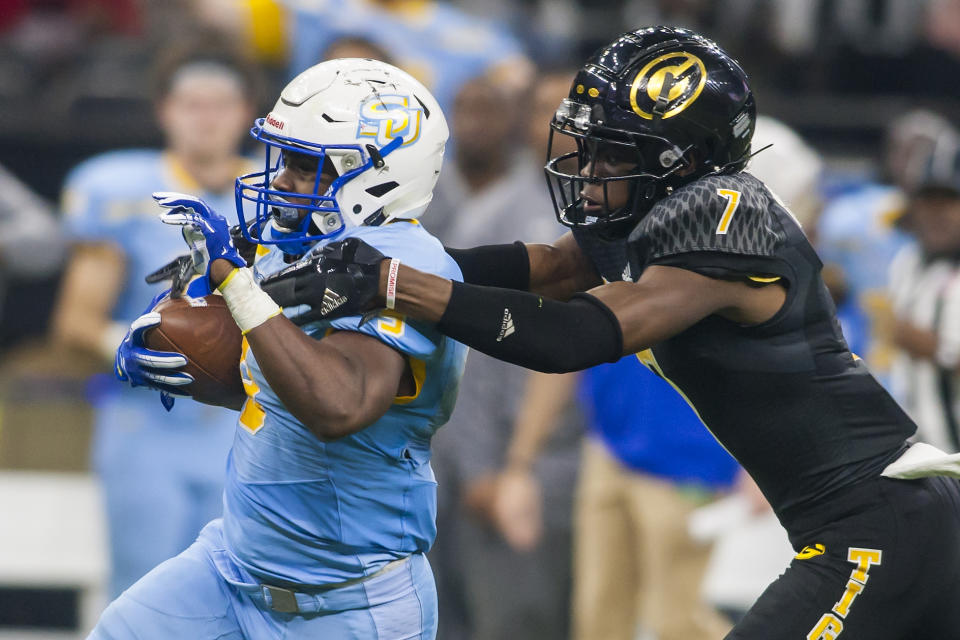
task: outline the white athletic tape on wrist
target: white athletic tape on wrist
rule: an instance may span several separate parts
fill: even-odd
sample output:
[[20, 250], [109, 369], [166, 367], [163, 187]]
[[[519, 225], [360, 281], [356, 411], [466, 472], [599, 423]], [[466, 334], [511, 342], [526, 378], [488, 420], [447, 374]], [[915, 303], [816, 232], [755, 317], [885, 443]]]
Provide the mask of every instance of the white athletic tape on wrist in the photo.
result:
[[391, 310], [395, 309], [397, 286], [398, 272], [400, 265], [400, 260], [396, 258], [391, 258], [388, 272], [385, 299], [385, 304], [386, 308]]
[[256, 284], [251, 268], [235, 268], [218, 288], [222, 295], [234, 319], [244, 335], [269, 319], [281, 313], [282, 309]]

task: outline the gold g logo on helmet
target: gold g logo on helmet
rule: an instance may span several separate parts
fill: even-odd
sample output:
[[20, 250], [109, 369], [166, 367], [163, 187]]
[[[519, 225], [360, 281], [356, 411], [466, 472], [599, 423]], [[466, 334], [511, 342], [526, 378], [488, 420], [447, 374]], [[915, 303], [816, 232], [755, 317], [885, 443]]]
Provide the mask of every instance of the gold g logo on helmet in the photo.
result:
[[646, 119], [653, 119], [655, 114], [663, 118], [669, 118], [682, 112], [698, 98], [706, 82], [707, 74], [703, 62], [696, 56], [690, 53], [679, 51], [662, 55], [651, 61], [642, 68], [632, 82], [630, 94], [630, 104], [635, 113]]

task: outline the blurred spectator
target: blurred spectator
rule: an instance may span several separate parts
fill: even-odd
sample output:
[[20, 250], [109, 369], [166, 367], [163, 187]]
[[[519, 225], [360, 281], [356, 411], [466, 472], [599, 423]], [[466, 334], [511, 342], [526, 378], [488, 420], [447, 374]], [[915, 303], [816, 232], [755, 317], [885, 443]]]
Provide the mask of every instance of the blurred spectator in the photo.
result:
[[278, 67], [286, 62], [288, 56], [286, 35], [287, 23], [287, 15], [282, 5], [276, 0], [190, 0], [190, 7], [193, 19], [205, 26], [232, 38], [241, 45], [247, 54], [268, 65]]
[[[509, 637], [556, 640], [567, 637], [570, 575], [570, 500], [577, 464], [578, 418], [575, 411], [558, 419], [562, 433], [536, 470], [545, 487], [545, 530], [536, 545], [510, 544], [492, 518], [495, 471], [502, 466], [528, 371], [473, 351], [469, 356], [456, 407], [449, 424], [433, 438], [433, 460], [439, 487], [438, 539], [430, 558], [437, 575], [440, 610], [440, 639], [500, 640]], [[452, 135], [459, 139], [455, 154], [442, 170], [426, 224], [450, 247], [509, 242], [518, 236], [550, 243], [564, 230], [554, 220], [542, 173], [542, 154], [535, 157], [525, 148], [518, 103], [507, 90], [487, 78], [479, 78], [464, 84], [456, 98], [451, 119]], [[538, 84], [536, 93], [550, 92], [550, 97], [533, 99], [551, 104], [548, 113], [534, 110], [537, 138], [546, 138], [548, 120], [569, 88], [570, 74], [559, 83], [552, 80]]]
[[947, 51], [955, 56], [960, 56], [960, 0], [929, 0], [929, 9], [926, 21], [926, 35], [931, 45]]
[[[825, 265], [825, 279], [841, 309], [849, 303], [862, 314], [860, 338], [852, 341], [851, 348], [865, 359], [878, 379], [887, 384], [891, 361], [890, 306], [887, 275], [894, 256], [908, 239], [896, 225], [905, 208], [905, 194], [913, 191], [938, 139], [956, 140], [957, 133], [948, 121], [936, 114], [923, 110], [913, 110], [892, 121], [887, 130], [881, 182], [874, 180], [861, 181], [828, 202], [817, 224], [817, 250]], [[856, 337], [849, 322], [844, 328], [849, 340]]]
[[[731, 627], [700, 598], [700, 585], [711, 548], [690, 538], [687, 519], [696, 509], [732, 486], [739, 467], [714, 439], [683, 399], [666, 383], [630, 356], [614, 364], [598, 366], [583, 373], [578, 394], [589, 420], [576, 496], [574, 527], [573, 638], [580, 640], [633, 640], [640, 629], [660, 640], [692, 640], [722, 637]], [[579, 376], [534, 374], [520, 413], [534, 418], [519, 421], [508, 453], [508, 463], [500, 478], [494, 507], [497, 519], [520, 540], [533, 539], [542, 528], [538, 522], [538, 482], [528, 474], [566, 402], [575, 392]]]
[[[515, 237], [517, 224], [529, 230], [537, 240], [552, 241], [564, 231], [553, 215], [553, 209], [544, 180], [543, 167], [549, 130], [547, 126], [560, 102], [568, 90], [572, 75], [561, 72], [541, 75], [527, 100], [529, 112], [521, 110], [521, 100], [490, 78], [477, 78], [464, 85], [458, 94], [452, 110], [452, 135], [459, 140], [451, 162], [446, 163], [438, 183], [428, 225], [433, 233], [451, 246], [467, 246], [474, 239], [489, 233]], [[503, 219], [495, 224], [493, 211], [503, 212]], [[489, 228], [499, 223], [497, 231]]]
[[0, 165], [0, 324], [4, 317], [4, 305], [7, 283], [14, 280], [28, 281], [52, 275], [63, 262], [64, 237], [50, 205], [34, 193], [4, 167]]
[[71, 73], [88, 60], [101, 44], [134, 38], [142, 32], [143, 24], [138, 0], [7, 0], [0, 15], [0, 98], [32, 98], [35, 102], [39, 91], [52, 87], [59, 93], [59, 83], [69, 81]]
[[916, 241], [900, 250], [891, 267], [891, 291], [896, 319], [893, 336], [898, 350], [892, 374], [894, 388], [908, 412], [918, 425], [918, 438], [945, 451], [960, 452], [960, 328], [960, 148], [955, 144], [945, 144], [931, 156], [924, 173], [911, 197], [905, 223]]
[[805, 142], [792, 128], [776, 119], [768, 116], [758, 116], [752, 146], [754, 155], [747, 170], [768, 185], [789, 208], [809, 236], [815, 233], [817, 221], [823, 206], [820, 183], [823, 170], [823, 161], [818, 152]]
[[329, 60], [341, 58], [367, 58], [384, 62], [396, 66], [388, 52], [384, 49], [371, 41], [361, 37], [353, 36], [344, 36], [334, 40], [328, 44], [322, 55], [322, 60]]
[[[158, 67], [156, 114], [166, 138], [165, 150], [132, 149], [113, 152], [86, 161], [70, 174], [63, 195], [65, 222], [76, 244], [68, 265], [53, 322], [54, 337], [62, 343], [102, 356], [105, 367], [112, 364], [115, 350], [127, 328], [159, 290], [144, 283], [144, 276], [185, 250], [180, 234], [159, 224], [151, 191], [181, 191], [201, 195], [218, 211], [234, 209], [233, 180], [251, 166], [238, 150], [253, 117], [258, 76], [245, 60], [229, 48], [208, 42], [183, 44], [168, 51]], [[99, 383], [99, 393], [93, 400], [96, 410], [93, 462], [104, 486], [111, 544], [111, 599], [158, 563], [178, 553], [194, 540], [201, 527], [219, 514], [226, 456], [233, 438], [236, 413], [181, 399], [171, 415], [162, 410], [156, 394], [118, 384], [110, 375]]]
[[530, 78], [531, 68], [518, 43], [502, 28], [488, 21], [469, 16], [448, 3], [431, 0], [283, 0], [292, 12], [290, 39], [291, 55], [290, 78], [319, 61], [323, 51], [332, 40], [344, 35], [363, 37], [383, 48], [399, 66], [421, 80], [432, 92], [445, 112], [449, 112], [458, 89], [466, 82], [482, 74], [488, 74], [505, 85], [517, 90], [526, 86]]
[[[812, 244], [818, 245], [818, 230], [821, 224], [820, 217], [824, 205], [823, 162], [819, 153], [811, 147], [789, 126], [769, 116], [758, 116], [752, 147], [756, 153], [747, 170], [765, 182], [785, 203], [801, 224]], [[870, 341], [869, 317], [857, 296], [852, 294], [844, 269], [849, 264], [832, 262], [839, 259], [844, 249], [837, 249], [833, 226], [829, 228], [827, 241], [823, 243], [830, 255], [824, 268], [823, 274], [837, 308], [837, 316], [850, 349], [855, 353], [865, 355]], [[827, 220], [834, 225], [835, 210], [831, 210]]]

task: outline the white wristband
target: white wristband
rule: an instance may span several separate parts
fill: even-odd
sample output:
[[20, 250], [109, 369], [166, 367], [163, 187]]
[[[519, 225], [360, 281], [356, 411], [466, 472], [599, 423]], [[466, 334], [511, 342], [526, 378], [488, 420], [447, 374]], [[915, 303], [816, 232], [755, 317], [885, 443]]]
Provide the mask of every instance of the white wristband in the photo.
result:
[[281, 313], [282, 309], [255, 282], [252, 270], [248, 268], [235, 268], [218, 288], [222, 295], [234, 319], [244, 335], [269, 319]]
[[388, 272], [385, 299], [385, 304], [386, 308], [391, 310], [395, 309], [397, 286], [398, 272], [400, 265], [400, 260], [396, 258], [391, 258]]

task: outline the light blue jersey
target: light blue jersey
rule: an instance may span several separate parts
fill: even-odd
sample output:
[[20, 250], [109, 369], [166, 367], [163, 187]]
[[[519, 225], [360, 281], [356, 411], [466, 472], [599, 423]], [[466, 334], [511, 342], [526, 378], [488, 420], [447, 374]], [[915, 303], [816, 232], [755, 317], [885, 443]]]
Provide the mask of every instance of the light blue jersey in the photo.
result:
[[[320, 341], [331, 330], [359, 331], [387, 343], [408, 357], [417, 385], [414, 396], [397, 398], [386, 414], [365, 429], [335, 441], [322, 442], [284, 408], [247, 348], [241, 367], [248, 399], [241, 413], [228, 468], [223, 520], [212, 521], [189, 549], [155, 568], [107, 608], [89, 639], [97, 640], [193, 638], [207, 640], [240, 640], [244, 638], [328, 638], [332, 640], [434, 640], [437, 627], [437, 596], [431, 570], [424, 554], [435, 537], [436, 490], [430, 459], [430, 439], [451, 413], [466, 356], [466, 347], [437, 333], [432, 326], [386, 313], [359, 327], [359, 316], [308, 325], [303, 330]], [[413, 267], [449, 278], [462, 279], [459, 269], [437, 241], [415, 222], [399, 221], [380, 227], [349, 228], [336, 239], [355, 236]], [[260, 247], [254, 269], [259, 279], [286, 266], [281, 251]], [[277, 597], [288, 596], [279, 609]]]
[[889, 319], [892, 309], [888, 294], [888, 270], [895, 254], [909, 242], [909, 236], [895, 225], [906, 208], [905, 195], [897, 187], [867, 182], [858, 185], [829, 202], [822, 212], [817, 225], [817, 251], [825, 265], [839, 265], [849, 289], [849, 299], [838, 308], [838, 318], [848, 342], [860, 349], [857, 355], [863, 357], [881, 383], [887, 384], [893, 356], [893, 345], [888, 334]]
[[[224, 469], [236, 422], [236, 412], [180, 399], [171, 414], [163, 410], [155, 392], [142, 388], [134, 389], [110, 377], [101, 386], [103, 391], [95, 399], [94, 465], [104, 484], [110, 531], [112, 565], [111, 594], [116, 595], [157, 564], [186, 548], [206, 522], [219, 515]], [[159, 210], [150, 194], [157, 190], [199, 192], [198, 184], [168, 155], [156, 150], [123, 150], [97, 156], [76, 167], [68, 177], [64, 192], [64, 221], [73, 240], [83, 243], [107, 243], [121, 250], [126, 260], [125, 278], [111, 318], [126, 326], [143, 312], [146, 305], [162, 287], [143, 282], [146, 275], [187, 250], [179, 229], [162, 225], [157, 218]], [[221, 211], [234, 208], [232, 184], [228, 193], [202, 193], [202, 197]]]
[[[228, 467], [223, 528], [226, 545], [236, 563], [261, 581], [321, 585], [355, 579], [376, 572], [389, 562], [430, 548], [435, 537], [436, 484], [430, 464], [430, 441], [435, 431], [450, 417], [466, 355], [466, 347], [438, 333], [433, 326], [386, 312], [360, 327], [359, 315], [305, 326], [307, 334], [321, 341], [330, 330], [358, 331], [383, 341], [407, 356], [416, 382], [416, 394], [398, 398], [382, 418], [357, 433], [328, 443], [318, 439], [286, 409], [263, 376], [252, 352], [246, 349], [241, 368], [248, 394]], [[439, 242], [415, 222], [399, 221], [384, 226], [351, 228], [338, 236], [337, 240], [355, 236], [413, 268], [461, 281], [461, 272]], [[254, 266], [258, 279], [286, 267], [280, 250], [262, 250]], [[290, 308], [284, 312], [292, 316], [299, 310]]]
[[395, 64], [410, 73], [428, 87], [445, 112], [449, 112], [458, 89], [472, 79], [482, 74], [492, 66], [523, 54], [518, 42], [499, 25], [465, 13], [460, 9], [445, 2], [427, 2], [415, 10], [388, 10], [373, 3], [359, 0], [285, 0], [293, 12], [291, 23], [291, 78], [320, 61], [325, 48], [338, 38], [347, 36], [364, 38], [380, 46], [392, 56]]

